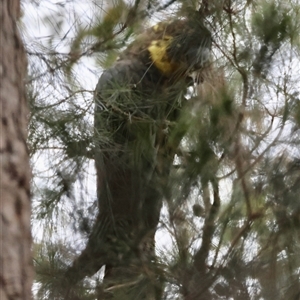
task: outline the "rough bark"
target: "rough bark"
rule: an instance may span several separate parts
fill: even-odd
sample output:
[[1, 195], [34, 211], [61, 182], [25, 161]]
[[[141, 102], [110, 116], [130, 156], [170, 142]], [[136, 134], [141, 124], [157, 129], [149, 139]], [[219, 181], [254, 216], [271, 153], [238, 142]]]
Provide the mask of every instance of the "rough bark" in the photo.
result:
[[0, 74], [0, 101], [1, 105], [0, 114], [1, 119], [0, 138], [0, 211], [1, 215], [0, 222], [0, 300], [13, 299], [20, 299], [24, 300], [31, 299], [31, 287], [33, 276], [31, 255], [30, 210], [30, 171], [28, 151], [26, 146], [27, 110], [25, 95], [24, 78], [26, 71], [26, 57], [22, 42], [18, 32], [17, 21], [20, 14], [20, 1], [2, 0], [0, 4]]

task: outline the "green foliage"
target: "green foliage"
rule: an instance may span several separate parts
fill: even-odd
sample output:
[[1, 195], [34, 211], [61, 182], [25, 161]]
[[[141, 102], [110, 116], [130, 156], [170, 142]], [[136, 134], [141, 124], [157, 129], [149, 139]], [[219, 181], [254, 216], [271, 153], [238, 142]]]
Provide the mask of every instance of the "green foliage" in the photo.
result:
[[291, 18], [290, 9], [285, 8], [281, 3], [277, 3], [274, 1], [267, 2], [261, 2], [261, 6], [258, 12], [253, 14], [252, 21], [252, 26], [253, 32], [257, 37], [261, 44], [260, 49], [255, 60], [254, 65], [255, 71], [259, 73], [270, 67], [271, 60], [276, 51], [280, 48], [281, 44], [287, 39], [292, 37], [293, 28], [293, 24]]
[[[137, 294], [149, 288], [146, 278], [151, 278], [161, 289], [155, 299], [295, 299], [299, 293], [300, 244], [299, 159], [299, 128], [300, 124], [299, 85], [299, 3], [295, 1], [202, 1], [201, 15], [213, 35], [212, 62], [208, 69], [195, 76], [199, 84], [191, 87], [185, 96], [176, 88], [156, 99], [156, 109], [146, 111], [148, 103], [136, 90], [122, 91], [116, 86], [115, 96], [103, 104], [102, 122], [124, 119], [129, 125], [128, 136], [122, 137], [132, 154], [131, 163], [135, 165], [147, 161], [147, 172], [162, 172], [171, 161], [171, 171], [154, 183], [165, 197], [165, 201], [156, 235], [156, 255], [151, 262], [143, 261], [135, 270], [134, 280], [127, 278], [121, 287], [113, 283], [107, 285], [101, 272], [80, 282], [72, 293], [82, 299], [104, 299], [109, 294], [121, 299], [139, 299]], [[29, 62], [28, 88], [27, 93], [30, 106], [30, 121], [28, 143], [33, 165], [33, 227], [36, 234], [34, 250], [36, 274], [35, 299], [63, 299], [68, 289], [64, 280], [64, 274], [84, 245], [97, 213], [94, 161], [95, 150], [100, 148], [112, 154], [116, 144], [109, 129], [104, 126], [94, 132], [94, 112], [93, 91], [101, 70], [98, 65], [106, 68], [112, 65], [120, 52], [146, 27], [146, 16], [152, 13], [149, 24], [161, 13], [172, 16], [170, 11], [154, 1], [136, 1], [130, 5], [122, 1], [91, 1], [92, 9], [84, 16], [79, 13], [75, 5], [66, 2], [58, 10], [61, 14], [56, 18], [54, 13], [45, 18], [50, 37], [37, 41], [25, 36]], [[199, 1], [169, 1], [174, 16], [184, 17], [197, 6]], [[159, 151], [155, 146], [159, 139], [163, 140], [165, 147]], [[122, 103], [118, 103], [119, 92], [129, 96]], [[170, 105], [172, 113], [167, 119], [161, 117]], [[72, 23], [67, 16], [71, 10], [75, 16]], [[123, 246], [122, 238], [114, 244]]]
[[252, 25], [253, 31], [262, 42], [267, 45], [272, 43], [274, 47], [279, 47], [280, 43], [290, 36], [291, 28], [292, 24], [290, 15], [289, 10], [285, 8], [282, 4], [272, 1], [268, 2], [261, 2], [261, 7], [259, 12], [253, 14], [252, 21]]

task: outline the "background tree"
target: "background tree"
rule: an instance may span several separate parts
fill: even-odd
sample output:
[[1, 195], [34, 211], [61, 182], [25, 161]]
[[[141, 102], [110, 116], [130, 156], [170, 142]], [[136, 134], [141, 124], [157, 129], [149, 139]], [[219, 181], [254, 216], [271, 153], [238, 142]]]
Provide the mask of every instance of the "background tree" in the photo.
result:
[[27, 61], [22, 41], [17, 27], [17, 23], [20, 16], [20, 1], [5, 1], [0, 2], [0, 39], [1, 45], [0, 68], [0, 101], [1, 107], [0, 111], [1, 121], [0, 166], [1, 170], [0, 181], [0, 192], [1, 200], [0, 211], [1, 215], [0, 226], [0, 243], [1, 247], [0, 258], [0, 275], [1, 279], [0, 294], [1, 299], [22, 299], [27, 300], [31, 299], [31, 288], [33, 276], [31, 249], [30, 216], [31, 203], [30, 198], [30, 183], [31, 175], [29, 163], [29, 157], [26, 144], [28, 110], [25, 95], [25, 82]]
[[[94, 59], [104, 68], [110, 66], [118, 55], [143, 28], [154, 23], [164, 15], [174, 19], [188, 16], [191, 8], [200, 10], [205, 24], [213, 34], [212, 61], [210, 69], [200, 76], [185, 96], [188, 100], [180, 110], [174, 126], [167, 131], [169, 142], [181, 136], [167, 181], [158, 183], [164, 187], [164, 204], [156, 234], [156, 273], [161, 279], [162, 299], [299, 299], [299, 201], [298, 197], [299, 163], [298, 139], [299, 117], [299, 68], [299, 41], [297, 35], [299, 27], [299, 4], [296, 0], [283, 4], [279, 1], [227, 1], [170, 1], [158, 6], [155, 1], [115, 2], [110, 6], [104, 1], [91, 1], [93, 15], [86, 7], [82, 8], [76, 1], [55, 6], [55, 16], [47, 15], [44, 19], [51, 29], [49, 37], [34, 43], [27, 35], [27, 49], [30, 59], [30, 76], [28, 92], [31, 100], [30, 146], [33, 163], [40, 166], [35, 168], [35, 225], [40, 220], [45, 230], [37, 235], [35, 249], [37, 280], [37, 299], [64, 298], [65, 292], [61, 282], [66, 270], [80, 253], [90, 232], [97, 213], [95, 188], [92, 163], [97, 145], [105, 145], [110, 142], [104, 132], [100, 133], [96, 142], [93, 135], [93, 92], [98, 76], [93, 84], [88, 83], [93, 77], [80, 77], [87, 70], [96, 72], [90, 61]], [[79, 282], [73, 292], [81, 299], [101, 299], [100, 291], [109, 292], [114, 290], [115, 299], [120, 285], [103, 286], [103, 269], [96, 274]]]

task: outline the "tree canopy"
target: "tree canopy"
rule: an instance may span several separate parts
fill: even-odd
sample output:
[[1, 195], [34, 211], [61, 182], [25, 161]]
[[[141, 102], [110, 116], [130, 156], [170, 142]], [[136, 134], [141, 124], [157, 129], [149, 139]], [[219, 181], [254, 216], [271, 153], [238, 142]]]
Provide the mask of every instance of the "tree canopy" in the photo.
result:
[[[94, 158], [100, 146], [112, 144], [104, 126], [95, 139], [94, 128], [94, 91], [98, 80], [104, 69], [108, 69], [139, 34], [160, 21], [186, 19], [195, 12], [212, 35], [211, 57], [208, 66], [200, 73], [196, 73], [185, 95], [169, 92], [169, 97], [183, 99], [177, 114], [163, 129], [169, 145], [177, 145], [164, 153], [161, 160], [155, 162], [158, 168], [167, 161], [171, 162], [168, 175], [155, 184], [162, 190], [163, 204], [155, 234], [155, 267], [139, 269], [137, 280], [124, 283], [127, 292], [137, 286], [142, 289], [143, 278], [159, 276], [160, 292], [156, 299], [300, 299], [300, 251], [299, 144], [300, 109], [299, 100], [299, 17], [300, 3], [296, 1], [283, 2], [276, 0], [230, 1], [151, 1], [107, 1], [101, 0], [55, 2], [44, 0], [40, 1], [24, 1], [22, 30], [29, 62], [27, 94], [31, 109], [28, 141], [33, 169], [33, 205], [34, 261], [36, 273], [34, 293], [36, 299], [66, 299], [65, 273], [85, 247], [98, 213]], [[80, 281], [74, 289], [77, 299], [103, 299], [103, 293], [112, 293], [115, 299], [125, 299], [124, 286], [103, 286], [104, 268]], [[135, 146], [136, 160], [149, 149], [149, 140], [139, 133]], [[136, 116], [127, 110], [124, 103], [124, 115], [128, 120]], [[142, 118], [152, 121], [158, 116], [145, 114]]]

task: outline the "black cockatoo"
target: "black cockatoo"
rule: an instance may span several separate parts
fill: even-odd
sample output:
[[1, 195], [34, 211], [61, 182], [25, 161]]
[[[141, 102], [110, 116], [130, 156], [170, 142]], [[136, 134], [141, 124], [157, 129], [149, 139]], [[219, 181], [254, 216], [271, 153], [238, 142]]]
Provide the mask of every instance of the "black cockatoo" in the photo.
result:
[[168, 177], [180, 139], [169, 141], [169, 135], [186, 101], [184, 97], [189, 86], [193, 84], [191, 74], [202, 70], [209, 63], [212, 39], [210, 32], [199, 18], [192, 18], [159, 23], [140, 34], [135, 39], [120, 56], [113, 66], [103, 72], [96, 87], [95, 96], [95, 160], [97, 175], [97, 195], [99, 207], [99, 214], [89, 238], [86, 248], [69, 269], [67, 273], [76, 282], [97, 272], [102, 266], [106, 265], [105, 280], [120, 278], [129, 279], [140, 265], [154, 263], [154, 236], [159, 219], [163, 199], [168, 193]]

